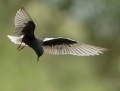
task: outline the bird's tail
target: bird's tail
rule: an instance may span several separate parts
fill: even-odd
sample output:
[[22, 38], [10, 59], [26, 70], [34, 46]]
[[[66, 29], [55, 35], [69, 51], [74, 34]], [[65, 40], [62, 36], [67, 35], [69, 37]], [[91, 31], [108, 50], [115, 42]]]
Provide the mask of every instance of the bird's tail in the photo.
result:
[[[16, 36], [7, 35], [8, 38], [15, 44], [21, 44], [21, 43], [23, 36], [18, 37]], [[25, 45], [23, 42], [22, 45]]]

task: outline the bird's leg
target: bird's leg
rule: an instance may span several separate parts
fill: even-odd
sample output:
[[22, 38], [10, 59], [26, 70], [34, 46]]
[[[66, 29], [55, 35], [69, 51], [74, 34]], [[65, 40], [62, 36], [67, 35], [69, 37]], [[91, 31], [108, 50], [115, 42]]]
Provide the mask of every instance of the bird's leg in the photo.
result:
[[19, 49], [19, 51], [23, 49], [26, 45], [26, 43], [24, 46]]
[[17, 49], [17, 50], [21, 47], [22, 43], [22, 40], [20, 44]]

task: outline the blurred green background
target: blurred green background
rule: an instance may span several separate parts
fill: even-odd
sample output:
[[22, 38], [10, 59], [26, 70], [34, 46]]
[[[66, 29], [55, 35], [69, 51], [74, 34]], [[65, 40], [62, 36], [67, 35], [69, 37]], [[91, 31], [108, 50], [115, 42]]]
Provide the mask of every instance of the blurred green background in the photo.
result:
[[[0, 91], [120, 91], [120, 0], [0, 0], [0, 32], [1, 30], [0, 36], [1, 40], [0, 41]], [[20, 7], [24, 7], [29, 13], [32, 18], [37, 24], [35, 32], [36, 36], [42, 39], [52, 37], [64, 37], [69, 38], [85, 43], [97, 46], [106, 48], [111, 49], [110, 51], [105, 53], [98, 56], [90, 57], [92, 56], [86, 57], [81, 57], [69, 55], [63, 56], [59, 56], [44, 54], [37, 63], [37, 57], [34, 51], [30, 47], [26, 47], [21, 51], [17, 51], [18, 45], [14, 45], [7, 37], [7, 35], [14, 35], [14, 19], [16, 12]]]

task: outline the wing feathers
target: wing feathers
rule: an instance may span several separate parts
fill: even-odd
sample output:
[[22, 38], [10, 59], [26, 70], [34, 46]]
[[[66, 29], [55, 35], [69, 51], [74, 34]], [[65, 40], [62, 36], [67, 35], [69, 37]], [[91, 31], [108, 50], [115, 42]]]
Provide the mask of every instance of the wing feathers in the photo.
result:
[[62, 38], [48, 38], [44, 40], [43, 39], [43, 44], [44, 52], [50, 54], [60, 55], [64, 55], [68, 54], [80, 56], [89, 56], [100, 55], [98, 54], [105, 52], [103, 51], [107, 51], [107, 49], [99, 47], [94, 46], [81, 43], [77, 42], [74, 40]]
[[17, 12], [14, 20], [15, 28], [15, 33], [14, 31], [15, 35], [20, 36], [23, 34], [21, 32], [29, 21], [32, 21], [32, 19], [26, 10], [22, 7], [23, 8], [20, 8]]

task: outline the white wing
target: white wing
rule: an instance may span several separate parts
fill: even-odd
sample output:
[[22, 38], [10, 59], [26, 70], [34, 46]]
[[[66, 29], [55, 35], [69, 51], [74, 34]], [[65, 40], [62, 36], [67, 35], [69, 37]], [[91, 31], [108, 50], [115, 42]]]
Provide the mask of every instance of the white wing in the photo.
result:
[[[14, 36], [8, 35], [8, 38], [15, 44], [21, 44], [23, 36], [18, 37]], [[25, 43], [22, 43], [22, 45], [25, 45]]]
[[105, 48], [98, 47], [90, 45], [77, 42], [74, 40], [63, 38], [45, 38], [47, 39], [43, 40], [43, 44], [44, 52], [49, 54], [64, 55], [68, 54], [80, 56], [89, 56], [100, 55], [98, 54], [105, 52], [103, 51], [107, 51], [107, 49]]
[[20, 36], [23, 34], [21, 32], [26, 25], [29, 21], [32, 21], [32, 19], [25, 9], [23, 7], [21, 8], [17, 11], [14, 21], [15, 27], [15, 33], [14, 31], [15, 35]]

